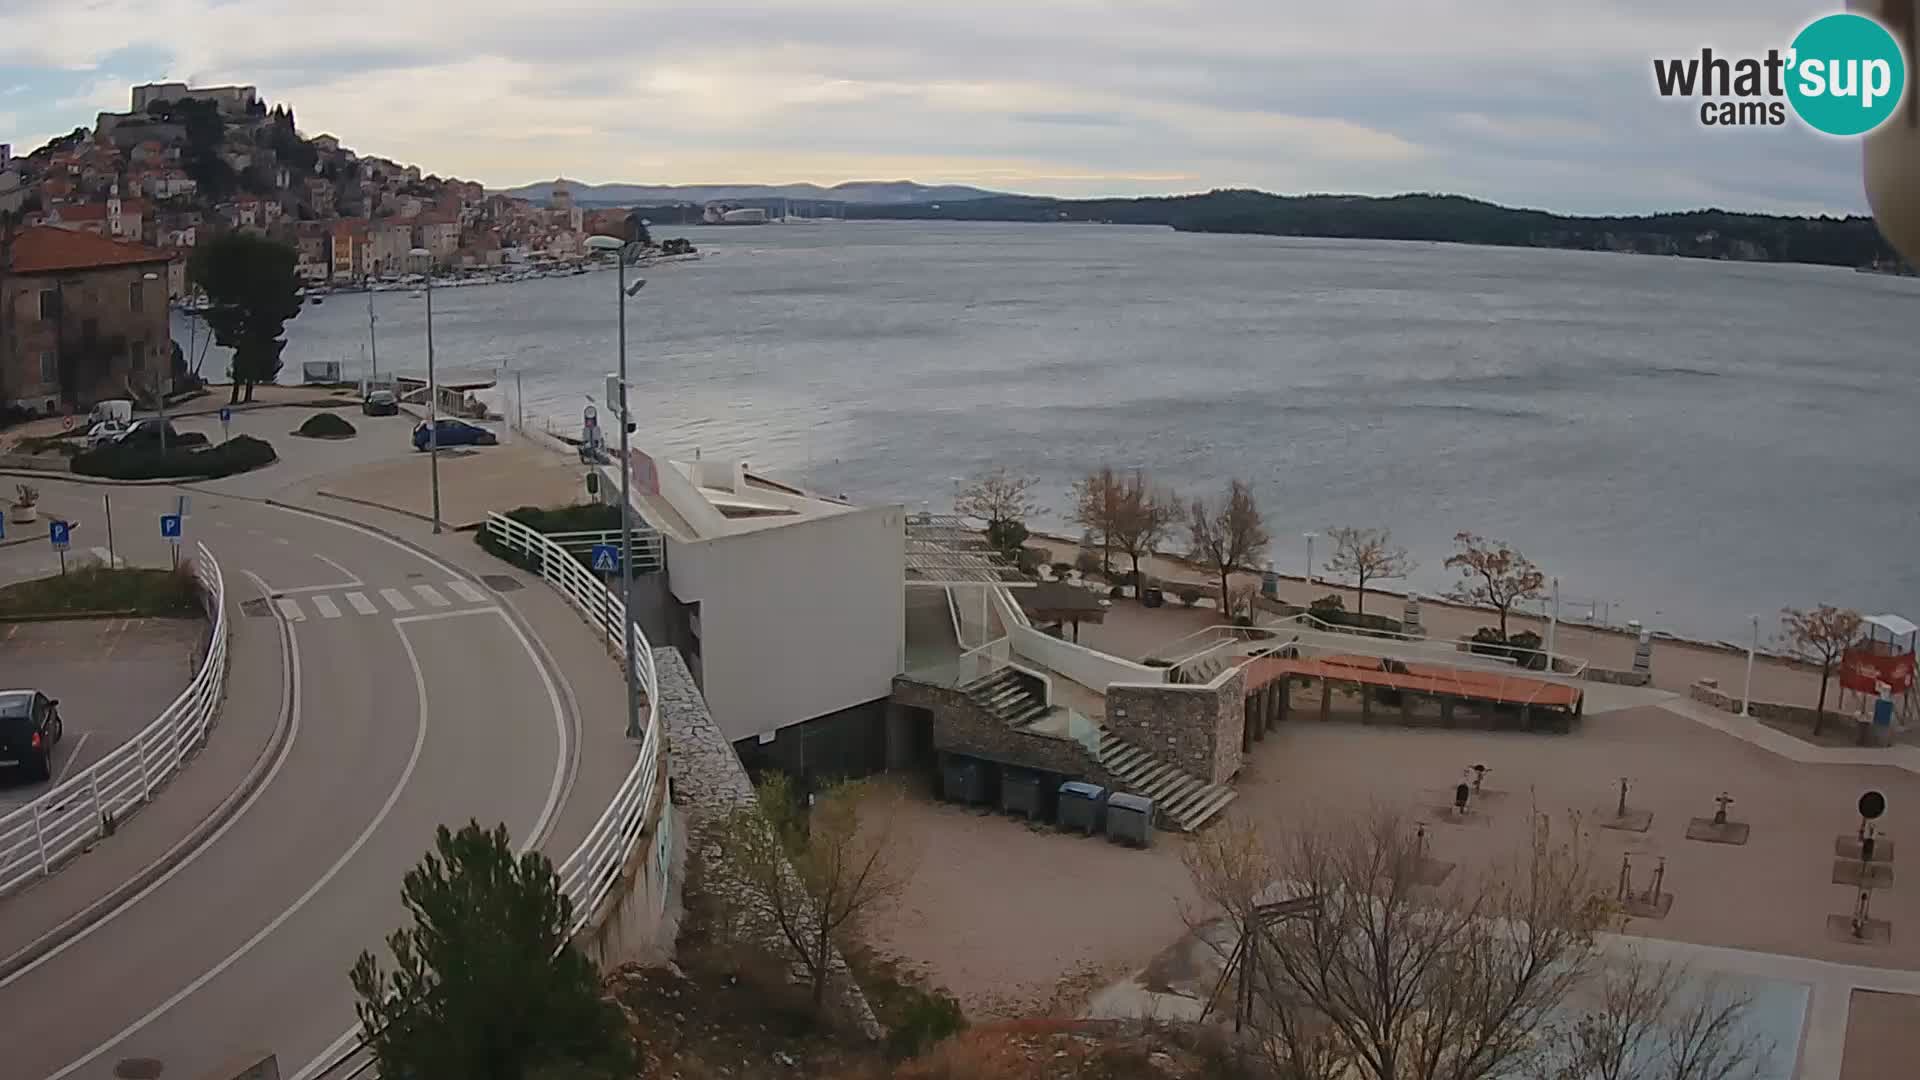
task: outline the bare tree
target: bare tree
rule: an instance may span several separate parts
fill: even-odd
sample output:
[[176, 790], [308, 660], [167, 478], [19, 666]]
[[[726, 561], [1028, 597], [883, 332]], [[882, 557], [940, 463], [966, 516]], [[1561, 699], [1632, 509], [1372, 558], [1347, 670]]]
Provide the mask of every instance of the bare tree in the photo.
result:
[[815, 1009], [822, 1009], [837, 950], [852, 939], [862, 919], [898, 897], [911, 875], [892, 825], [899, 816], [889, 807], [872, 806], [873, 812], [862, 815], [860, 809], [880, 799], [879, 791], [863, 781], [842, 782], [821, 792], [808, 812], [787, 777], [777, 774], [760, 785], [756, 802], [737, 810], [723, 822], [716, 840], [722, 854], [721, 865], [737, 909], [733, 915], [742, 932], [760, 931], [773, 940], [808, 975]]
[[1512, 608], [1518, 601], [1538, 595], [1545, 582], [1544, 574], [1526, 558], [1503, 542], [1492, 541], [1464, 531], [1456, 534], [1455, 543], [1459, 550], [1445, 560], [1445, 567], [1460, 571], [1462, 583], [1453, 593], [1454, 598], [1473, 604], [1494, 607], [1498, 614], [1499, 632], [1503, 641], [1508, 637], [1508, 618]]
[[[1201, 896], [1232, 917], [1257, 924], [1250, 955], [1259, 1005], [1256, 1027], [1279, 1075], [1307, 1079], [1356, 1076], [1379, 1080], [1494, 1080], [1523, 1074], [1539, 1065], [1554, 1025], [1575, 987], [1591, 972], [1595, 937], [1612, 910], [1592, 885], [1590, 857], [1575, 827], [1572, 840], [1558, 844], [1543, 822], [1522, 857], [1479, 874], [1453, 873], [1447, 887], [1427, 884], [1426, 859], [1410, 822], [1382, 813], [1364, 821], [1300, 828], [1270, 845], [1226, 829], [1194, 838], [1186, 860]], [[1245, 915], [1251, 906], [1308, 898], [1316, 903], [1297, 917], [1262, 922]]]
[[1189, 518], [1192, 557], [1203, 562], [1218, 575], [1223, 615], [1230, 596], [1230, 574], [1237, 570], [1251, 569], [1250, 562], [1264, 553], [1270, 544], [1270, 537], [1249, 485], [1235, 478], [1220, 501], [1210, 504], [1205, 498], [1196, 497], [1191, 504]]
[[1125, 482], [1119, 479], [1110, 466], [1104, 466], [1073, 483], [1071, 494], [1072, 505], [1067, 518], [1099, 538], [1102, 555], [1101, 569], [1103, 573], [1111, 573], [1111, 558], [1115, 543], [1115, 533], [1125, 495]]
[[1406, 578], [1416, 566], [1405, 548], [1394, 544], [1390, 530], [1349, 527], [1329, 528], [1328, 535], [1334, 545], [1334, 552], [1325, 565], [1325, 570], [1330, 574], [1349, 577], [1355, 580], [1357, 596], [1356, 613], [1363, 614], [1368, 582], [1373, 581]]
[[1136, 472], [1125, 484], [1122, 490], [1113, 533], [1113, 543], [1131, 559], [1136, 595], [1143, 582], [1140, 577], [1140, 560], [1152, 555], [1181, 515], [1183, 507], [1177, 495], [1167, 490], [1152, 491], [1144, 474]]
[[996, 467], [976, 475], [962, 484], [956, 492], [954, 510], [957, 515], [981, 522], [991, 546], [1004, 553], [1016, 554], [1027, 537], [1026, 519], [1039, 512], [1039, 506], [1032, 493], [1039, 480], [1035, 476], [1014, 472], [1003, 467]]
[[1554, 1034], [1547, 1059], [1535, 1073], [1538, 1080], [1745, 1080], [1759, 1077], [1769, 1065], [1774, 1046], [1768, 1038], [1743, 1031], [1742, 1022], [1752, 1002], [1748, 996], [1732, 992], [1714, 978], [1698, 978], [1674, 961], [1654, 962], [1638, 947], [1609, 963], [1585, 987], [1586, 1007]]
[[1859, 612], [1823, 604], [1810, 611], [1791, 608], [1782, 608], [1782, 639], [1796, 655], [1821, 666], [1821, 679], [1814, 732], [1817, 736], [1824, 728], [1824, 707], [1832, 671], [1850, 647], [1859, 642], [1863, 633], [1863, 620]]

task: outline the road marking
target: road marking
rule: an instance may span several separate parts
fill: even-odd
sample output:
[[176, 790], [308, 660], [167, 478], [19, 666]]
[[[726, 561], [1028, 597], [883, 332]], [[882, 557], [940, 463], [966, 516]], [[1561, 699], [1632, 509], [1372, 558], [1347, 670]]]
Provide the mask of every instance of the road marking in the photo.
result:
[[[578, 762], [572, 755], [565, 709], [552, 676], [536, 651], [533, 642], [513, 619], [498, 606], [395, 618], [395, 624], [435, 621], [477, 614], [497, 613], [514, 634], [538, 672], [553, 709], [556, 733], [562, 751], [557, 755], [553, 781], [548, 797], [534, 826], [522, 839], [518, 849], [523, 854], [542, 845], [560, 805], [568, 796], [573, 780], [570, 767]], [[361, 1038], [358, 1025], [347, 1029], [311, 1061], [291, 1076], [291, 1080], [317, 1080], [319, 1073], [341, 1058]], [[404, 629], [400, 629], [400, 638], [412, 657], [412, 649]], [[58, 1074], [49, 1080], [61, 1080]], [[423, 704], [423, 730], [425, 713]]]
[[340, 572], [346, 579], [346, 585], [358, 585], [362, 584], [361, 580], [351, 571], [339, 563], [319, 553], [313, 553], [313, 557], [327, 564]]
[[431, 607], [442, 608], [450, 606], [450, 601], [430, 585], [423, 584], [414, 586], [413, 591], [426, 603]]
[[[190, 865], [240, 821], [269, 788], [289, 757], [300, 730], [301, 694], [301, 667], [296, 635], [291, 623], [283, 620], [281, 624], [283, 632], [282, 648], [287, 691], [283, 697], [281, 723], [290, 729], [278, 756], [260, 784], [231, 817], [179, 862], [135, 895], [122, 902], [94, 923], [0, 981], [0, 989], [7, 987], [87, 938], [160, 888]], [[242, 569], [265, 596], [271, 592], [265, 581], [251, 571]], [[163, 860], [172, 855], [170, 851], [159, 858]]]
[[418, 715], [416, 735], [410, 755], [402, 772], [381, 808], [344, 853], [290, 906], [214, 966], [143, 1016], [85, 1055], [50, 1076], [47, 1080], [61, 1080], [79, 1070], [141, 1030], [223, 973], [295, 915], [355, 857], [383, 823], [403, 794], [421, 757], [429, 726], [428, 702], [425, 679], [414, 648], [403, 632], [400, 636], [412, 670], [416, 686]]
[[288, 620], [294, 622], [304, 621], [305, 617], [298, 603], [293, 597], [282, 597], [276, 599], [276, 605]]
[[359, 615], [374, 615], [378, 613], [378, 609], [362, 592], [347, 592], [344, 597]]
[[74, 762], [79, 759], [80, 753], [92, 732], [82, 732], [65, 758], [64, 762], [51, 779], [48, 790], [58, 787], [67, 773], [72, 767]]
[[322, 594], [310, 598], [311, 603], [315, 606], [322, 618], [329, 619], [339, 618], [341, 614], [340, 610], [329, 596]]
[[453, 592], [465, 600], [472, 603], [483, 603], [488, 599], [482, 592], [466, 581], [457, 579], [448, 582], [447, 587]]
[[395, 611], [411, 611], [414, 606], [410, 600], [396, 588], [381, 588], [380, 595]]

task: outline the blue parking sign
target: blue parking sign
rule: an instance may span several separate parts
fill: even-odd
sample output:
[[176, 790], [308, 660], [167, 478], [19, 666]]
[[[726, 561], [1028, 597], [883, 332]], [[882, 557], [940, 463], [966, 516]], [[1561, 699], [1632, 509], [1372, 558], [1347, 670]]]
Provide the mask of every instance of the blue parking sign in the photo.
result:
[[68, 522], [61, 520], [54, 520], [49, 522], [49, 535], [52, 546], [57, 549], [64, 550], [69, 546], [70, 536], [70, 527]]
[[222, 407], [219, 411], [218, 417], [221, 423], [225, 424], [230, 422], [232, 414], [231, 408], [227, 407]]
[[160, 518], [160, 530], [162, 538], [177, 541], [182, 537], [182, 517], [178, 514], [162, 514]]
[[591, 559], [591, 564], [594, 572], [607, 573], [618, 572], [620, 568], [620, 554], [617, 546], [610, 544], [596, 544], [592, 546]]

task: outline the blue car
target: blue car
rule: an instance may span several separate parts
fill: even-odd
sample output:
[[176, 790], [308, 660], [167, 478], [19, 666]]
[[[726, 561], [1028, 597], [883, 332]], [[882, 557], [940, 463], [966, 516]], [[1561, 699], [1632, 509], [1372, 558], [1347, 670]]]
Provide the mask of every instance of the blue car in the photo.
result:
[[[473, 446], [489, 446], [497, 444], [497, 435], [488, 429], [455, 418], [440, 418], [437, 422], [437, 442], [440, 447]], [[412, 441], [415, 449], [421, 451], [429, 450], [430, 432], [429, 424], [423, 421], [413, 430]]]

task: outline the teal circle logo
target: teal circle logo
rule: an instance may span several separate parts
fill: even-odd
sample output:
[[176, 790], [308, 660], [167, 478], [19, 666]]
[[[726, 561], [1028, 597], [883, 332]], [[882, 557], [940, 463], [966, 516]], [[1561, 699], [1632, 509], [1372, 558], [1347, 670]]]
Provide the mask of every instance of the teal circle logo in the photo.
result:
[[1881, 23], [1860, 14], [1842, 13], [1825, 16], [1807, 25], [1795, 38], [1791, 47], [1787, 95], [1796, 113], [1808, 126], [1831, 136], [1855, 136], [1867, 133], [1884, 123], [1898, 107], [1906, 88], [1906, 59], [1896, 38]]

